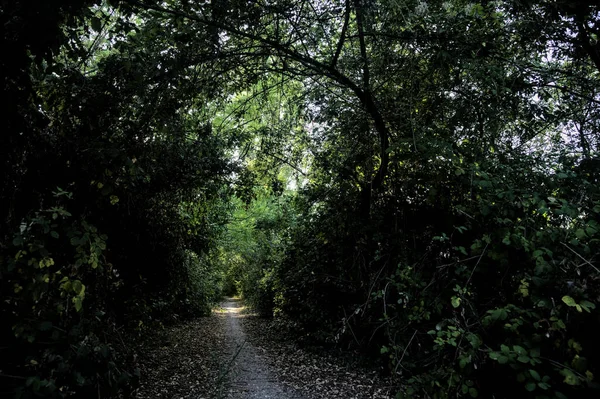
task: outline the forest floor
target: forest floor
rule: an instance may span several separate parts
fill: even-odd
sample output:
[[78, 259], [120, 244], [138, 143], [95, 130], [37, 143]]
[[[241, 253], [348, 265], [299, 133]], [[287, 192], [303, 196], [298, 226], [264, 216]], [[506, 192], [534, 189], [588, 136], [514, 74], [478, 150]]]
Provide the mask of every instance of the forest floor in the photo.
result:
[[143, 378], [135, 397], [140, 399], [153, 398], [181, 399], [186, 398], [206, 398], [253, 399], [264, 398], [293, 399], [342, 398], [391, 398], [389, 384], [374, 371], [358, 365], [355, 357], [344, 356], [333, 351], [323, 350], [319, 351], [302, 349], [294, 342], [284, 338], [273, 325], [272, 320], [261, 318], [247, 311], [240, 300], [228, 298], [210, 316], [166, 328], [147, 343], [140, 361]]

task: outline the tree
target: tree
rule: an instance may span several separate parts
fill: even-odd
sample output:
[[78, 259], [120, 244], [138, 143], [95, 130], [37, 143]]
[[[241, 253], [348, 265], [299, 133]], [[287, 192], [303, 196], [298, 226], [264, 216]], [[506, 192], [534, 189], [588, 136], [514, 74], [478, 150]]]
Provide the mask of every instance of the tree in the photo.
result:
[[[21, 2], [6, 7], [4, 42], [21, 55], [4, 65], [7, 93], [15, 98], [6, 139], [5, 187], [0, 196], [8, 211], [3, 220], [3, 289], [12, 298], [2, 311], [19, 330], [19, 344], [38, 364], [43, 357], [24, 341], [51, 334], [30, 320], [33, 305], [53, 309], [67, 298], [75, 313], [54, 312], [47, 321], [66, 331], [78, 328], [78, 346], [98, 331], [91, 312], [107, 310], [114, 327], [133, 314], [136, 323], [205, 311], [223, 279], [259, 307], [293, 319], [302, 337], [370, 352], [401, 382], [400, 396], [507, 396], [516, 393], [554, 397], [595, 395], [594, 330], [597, 324], [598, 187], [598, 8], [589, 2], [505, 1], [495, 2], [431, 1], [246, 1], [208, 2], [122, 0], [118, 5], [64, 4], [51, 13], [47, 38], [33, 36], [16, 21], [36, 22]], [[75, 369], [60, 381], [73, 392], [114, 384], [105, 378], [84, 374], [81, 385]], [[9, 369], [22, 372], [24, 359], [15, 353]], [[54, 364], [47, 360], [38, 369], [51, 376]], [[133, 305], [119, 313], [113, 300]], [[58, 335], [56, 346], [66, 345], [68, 335]], [[110, 362], [91, 356], [95, 368]], [[122, 363], [116, 350], [109, 361]]]

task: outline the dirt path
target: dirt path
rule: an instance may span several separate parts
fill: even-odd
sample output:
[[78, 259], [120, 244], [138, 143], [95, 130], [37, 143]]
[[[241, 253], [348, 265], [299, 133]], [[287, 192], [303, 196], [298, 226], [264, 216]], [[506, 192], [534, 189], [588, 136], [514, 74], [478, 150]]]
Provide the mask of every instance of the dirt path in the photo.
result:
[[141, 349], [140, 367], [142, 372], [141, 384], [134, 397], [138, 399], [256, 399], [260, 398], [297, 399], [372, 398], [385, 399], [394, 397], [388, 393], [391, 389], [373, 370], [365, 369], [335, 353], [321, 351], [311, 352], [301, 349], [292, 341], [283, 338], [269, 320], [262, 319], [243, 311], [243, 304], [237, 299], [227, 299], [209, 317], [201, 318], [167, 328], [156, 335]]
[[227, 398], [234, 399], [242, 398], [257, 399], [262, 398], [299, 399], [303, 397], [293, 389], [280, 383], [275, 375], [270, 369], [265, 359], [261, 356], [261, 352], [248, 339], [241, 325], [241, 319], [246, 316], [242, 314], [243, 306], [239, 300], [228, 298], [221, 306], [227, 318], [226, 331], [227, 339], [234, 345], [230, 349], [231, 364], [230, 371], [231, 376]]

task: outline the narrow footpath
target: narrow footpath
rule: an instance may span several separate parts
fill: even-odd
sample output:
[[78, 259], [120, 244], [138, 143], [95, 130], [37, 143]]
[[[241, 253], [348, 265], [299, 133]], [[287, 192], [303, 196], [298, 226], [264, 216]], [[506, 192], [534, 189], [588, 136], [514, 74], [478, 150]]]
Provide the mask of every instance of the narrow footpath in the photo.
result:
[[298, 348], [295, 343], [282, 340], [272, 328], [270, 321], [248, 313], [239, 299], [228, 298], [209, 316], [167, 328], [159, 334], [145, 347], [140, 362], [143, 378], [135, 397], [139, 399], [161, 398], [176, 399], [265, 399], [378, 398], [391, 398], [391, 387], [371, 370], [365, 370], [334, 354], [309, 352]]
[[225, 333], [231, 343], [236, 345], [228, 350], [231, 361], [230, 371], [231, 375], [227, 398], [236, 399], [247, 398], [252, 399], [269, 398], [294, 399], [302, 399], [301, 395], [292, 388], [281, 383], [267, 365], [267, 361], [262, 357], [260, 352], [247, 337], [241, 325], [241, 319], [246, 316], [242, 314], [243, 306], [239, 300], [229, 299], [222, 304], [227, 320]]

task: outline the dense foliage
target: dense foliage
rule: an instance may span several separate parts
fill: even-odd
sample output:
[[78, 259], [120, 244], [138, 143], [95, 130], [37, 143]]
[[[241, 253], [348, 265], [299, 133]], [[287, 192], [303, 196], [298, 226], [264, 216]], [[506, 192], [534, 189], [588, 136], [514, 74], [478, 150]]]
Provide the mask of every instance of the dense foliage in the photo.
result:
[[[220, 273], [207, 267], [206, 252], [226, 217], [217, 205], [224, 194], [223, 179], [228, 170], [221, 142], [195, 111], [204, 101], [202, 89], [185, 70], [184, 55], [162, 54], [136, 44], [134, 31], [143, 36], [153, 29], [152, 22], [131, 24], [132, 17], [117, 10], [67, 2], [49, 7], [42, 1], [37, 9], [21, 2], [2, 4], [4, 39], [15, 56], [3, 58], [3, 103], [10, 107], [2, 138], [2, 243], [0, 256], [2, 267], [1, 387], [4, 395], [16, 388], [18, 397], [89, 395], [105, 395], [125, 389], [137, 377], [127, 337], [159, 321], [205, 313], [219, 296]], [[32, 34], [34, 18], [42, 18], [47, 30]], [[116, 48], [107, 50], [109, 41]]]
[[52, 2], [2, 2], [2, 45], [10, 55], [0, 62], [7, 116], [0, 146], [2, 166], [0, 237], [2, 342], [0, 372], [5, 394], [61, 396], [124, 393], [135, 379], [135, 365], [126, 338], [169, 320], [205, 313], [221, 294], [240, 294], [265, 315], [275, 315], [303, 340], [361, 350], [377, 359], [399, 383], [398, 397], [595, 397], [599, 394], [596, 332], [600, 326], [597, 306], [600, 299], [600, 160], [599, 156], [600, 8], [586, 1], [438, 1], [312, 0], [192, 2], [174, 0], [93, 2], [56, 0]]

